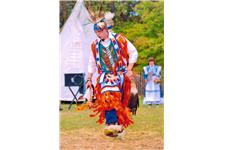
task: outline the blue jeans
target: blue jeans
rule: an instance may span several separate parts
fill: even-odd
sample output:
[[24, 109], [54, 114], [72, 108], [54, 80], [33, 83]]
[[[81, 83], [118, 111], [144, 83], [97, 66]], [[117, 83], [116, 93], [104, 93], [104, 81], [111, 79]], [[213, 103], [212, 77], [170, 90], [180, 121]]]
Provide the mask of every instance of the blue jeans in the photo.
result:
[[106, 124], [114, 124], [118, 122], [118, 119], [116, 114], [116, 110], [114, 109], [113, 109], [109, 111], [105, 111]]

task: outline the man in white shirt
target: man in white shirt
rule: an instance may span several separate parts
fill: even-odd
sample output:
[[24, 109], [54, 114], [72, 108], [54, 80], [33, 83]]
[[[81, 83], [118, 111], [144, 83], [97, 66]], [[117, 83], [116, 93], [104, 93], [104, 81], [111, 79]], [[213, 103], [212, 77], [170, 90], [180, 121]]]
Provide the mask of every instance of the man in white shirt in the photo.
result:
[[138, 54], [136, 49], [130, 41], [125, 38], [122, 34], [116, 34], [109, 31], [106, 23], [104, 19], [103, 19], [98, 22], [94, 24], [94, 30], [98, 38], [92, 43], [88, 67], [88, 72], [86, 84], [87, 87], [92, 84], [92, 79], [93, 73], [97, 70], [99, 75], [96, 81], [95, 91], [96, 101], [93, 105], [90, 101], [90, 103], [93, 107], [96, 114], [92, 116], [99, 115], [98, 123], [102, 123], [106, 120], [105, 134], [110, 136], [115, 135], [123, 131], [123, 128], [128, 126], [133, 123], [128, 105], [129, 100], [130, 96], [131, 82], [133, 75], [132, 69], [134, 64], [137, 60]]

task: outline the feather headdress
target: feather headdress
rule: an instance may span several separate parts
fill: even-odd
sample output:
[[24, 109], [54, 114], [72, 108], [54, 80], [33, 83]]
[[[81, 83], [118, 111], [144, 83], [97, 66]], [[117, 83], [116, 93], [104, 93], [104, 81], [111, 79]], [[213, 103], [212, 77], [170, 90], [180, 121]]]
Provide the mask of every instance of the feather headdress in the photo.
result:
[[103, 18], [98, 19], [94, 24], [94, 31], [102, 30], [102, 29], [106, 28], [111, 29], [114, 24], [113, 19], [113, 18], [115, 15], [115, 14], [110, 12], [106, 12]]

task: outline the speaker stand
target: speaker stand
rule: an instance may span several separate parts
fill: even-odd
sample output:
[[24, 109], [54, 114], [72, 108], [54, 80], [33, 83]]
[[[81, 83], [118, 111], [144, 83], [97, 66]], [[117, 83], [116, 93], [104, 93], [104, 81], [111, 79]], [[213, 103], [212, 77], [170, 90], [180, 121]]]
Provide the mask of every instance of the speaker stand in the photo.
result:
[[73, 91], [70, 87], [69, 85], [68, 87], [74, 98], [73, 99], [70, 104], [68, 108], [68, 110], [70, 110], [73, 103], [76, 98], [75, 104], [76, 103], [77, 105], [78, 101], [77, 97], [76, 97], [80, 89], [80, 86], [76, 93], [75, 95]]

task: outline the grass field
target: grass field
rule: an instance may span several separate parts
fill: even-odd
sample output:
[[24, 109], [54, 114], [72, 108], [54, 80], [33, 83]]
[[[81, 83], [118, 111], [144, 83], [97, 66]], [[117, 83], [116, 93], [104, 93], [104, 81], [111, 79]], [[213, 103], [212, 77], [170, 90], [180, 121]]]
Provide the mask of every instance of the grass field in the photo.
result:
[[125, 131], [125, 136], [122, 138], [106, 137], [103, 132], [104, 125], [98, 125], [96, 122], [97, 118], [89, 117], [89, 114], [91, 114], [91, 110], [87, 110], [79, 112], [74, 112], [75, 105], [68, 111], [68, 104], [62, 104], [63, 111], [60, 112], [60, 146], [61, 150], [87, 150], [91, 149], [96, 150], [127, 150], [125, 149], [134, 150], [162, 150], [164, 141], [163, 142], [164, 132], [164, 106], [160, 105], [159, 107], [153, 106], [150, 107], [142, 105], [142, 99], [140, 103], [141, 104], [137, 111], [137, 115], [133, 117], [135, 123], [127, 128]]

